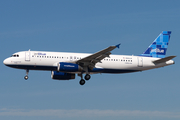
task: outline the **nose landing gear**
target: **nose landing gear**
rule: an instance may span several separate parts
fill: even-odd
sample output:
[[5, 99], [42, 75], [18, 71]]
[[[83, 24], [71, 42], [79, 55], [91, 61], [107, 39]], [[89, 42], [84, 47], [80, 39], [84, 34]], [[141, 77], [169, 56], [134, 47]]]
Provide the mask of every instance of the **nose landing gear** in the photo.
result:
[[29, 70], [27, 68], [26, 72], [26, 76], [24, 78], [26, 81], [29, 77], [28, 76]]
[[28, 78], [27, 74], [24, 78], [26, 81]]

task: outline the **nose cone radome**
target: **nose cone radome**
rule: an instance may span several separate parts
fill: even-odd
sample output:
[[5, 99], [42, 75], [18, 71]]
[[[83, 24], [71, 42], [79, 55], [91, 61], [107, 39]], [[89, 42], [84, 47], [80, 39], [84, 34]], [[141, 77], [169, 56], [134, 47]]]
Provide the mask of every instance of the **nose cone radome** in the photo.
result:
[[9, 61], [8, 57], [7, 60], [6, 58], [3, 62], [5, 66], [6, 65], [10, 64]]
[[6, 58], [3, 62], [3, 64], [6, 64]]

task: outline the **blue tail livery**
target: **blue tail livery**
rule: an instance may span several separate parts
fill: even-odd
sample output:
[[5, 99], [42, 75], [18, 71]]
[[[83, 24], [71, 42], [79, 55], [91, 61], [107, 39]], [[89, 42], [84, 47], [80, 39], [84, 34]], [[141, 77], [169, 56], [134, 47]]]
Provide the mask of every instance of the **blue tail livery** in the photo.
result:
[[152, 57], [160, 58], [164, 58], [166, 54], [167, 49], [169, 40], [170, 38], [171, 31], [163, 31], [153, 42], [147, 49], [144, 53], [139, 56], [143, 56]]

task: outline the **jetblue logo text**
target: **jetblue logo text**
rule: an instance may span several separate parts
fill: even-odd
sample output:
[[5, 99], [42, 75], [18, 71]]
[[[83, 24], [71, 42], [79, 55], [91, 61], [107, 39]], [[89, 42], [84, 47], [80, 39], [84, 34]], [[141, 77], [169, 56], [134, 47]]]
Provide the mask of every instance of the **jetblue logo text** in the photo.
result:
[[164, 53], [164, 50], [162, 48], [161, 50], [157, 48], [156, 49], [152, 49], [151, 52], [162, 53]]

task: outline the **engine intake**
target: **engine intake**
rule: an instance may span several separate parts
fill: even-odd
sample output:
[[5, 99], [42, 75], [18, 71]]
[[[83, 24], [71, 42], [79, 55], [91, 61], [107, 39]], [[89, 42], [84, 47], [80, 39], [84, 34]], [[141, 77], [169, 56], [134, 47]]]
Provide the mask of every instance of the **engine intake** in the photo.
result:
[[68, 72], [78, 72], [83, 70], [83, 68], [77, 64], [71, 63], [62, 62], [58, 63], [58, 66], [57, 71]]
[[75, 79], [75, 74], [67, 73], [60, 72], [54, 71], [52, 71], [51, 74], [51, 78], [57, 80], [66, 80]]

